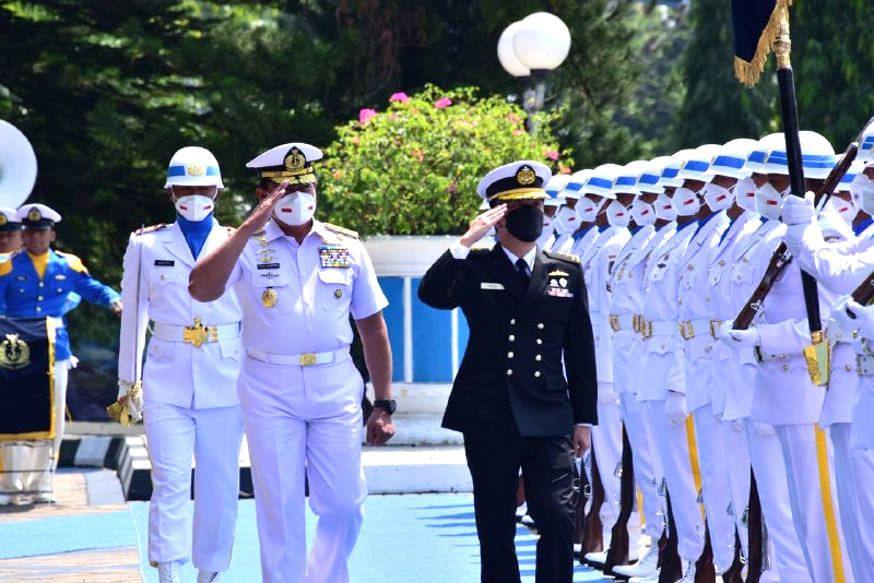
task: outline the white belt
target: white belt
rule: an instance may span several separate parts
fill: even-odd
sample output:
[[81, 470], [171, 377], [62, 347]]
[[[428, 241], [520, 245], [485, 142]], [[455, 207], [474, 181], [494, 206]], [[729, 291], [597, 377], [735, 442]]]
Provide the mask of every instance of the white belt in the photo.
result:
[[154, 322], [152, 329], [153, 336], [161, 340], [188, 343], [198, 347], [205, 343], [211, 343], [233, 339], [240, 336], [240, 323], [206, 326], [202, 324], [199, 318], [195, 318], [193, 326], [181, 326]]
[[874, 376], [874, 355], [862, 354], [856, 354], [856, 367], [857, 375], [861, 377]]
[[705, 318], [700, 318], [679, 322], [678, 326], [681, 336], [686, 340], [691, 340], [697, 336], [708, 335], [715, 339], [716, 335], [715, 331], [720, 326], [720, 321], [716, 320], [712, 320]]
[[647, 321], [642, 321], [642, 332], [644, 338], [649, 338], [655, 336], [675, 336], [678, 332], [678, 323], [673, 321]]
[[349, 354], [349, 346], [332, 351], [317, 353], [287, 354], [271, 353], [260, 349], [248, 348], [247, 353], [250, 357], [263, 362], [273, 364], [286, 365], [307, 366], [332, 363], [339, 360]]
[[757, 361], [760, 362], [776, 361], [788, 359], [797, 356], [797, 353], [780, 353], [776, 354], [774, 353], [762, 352], [759, 346], [754, 346], [754, 353]]
[[615, 331], [630, 330], [635, 329], [636, 317], [634, 314], [629, 314], [610, 314], [609, 319], [610, 327]]

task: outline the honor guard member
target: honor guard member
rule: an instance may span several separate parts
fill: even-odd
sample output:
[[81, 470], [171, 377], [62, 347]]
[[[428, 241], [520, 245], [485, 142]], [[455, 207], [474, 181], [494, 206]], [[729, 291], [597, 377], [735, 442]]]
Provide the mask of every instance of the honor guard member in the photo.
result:
[[[848, 566], [844, 566], [844, 542], [837, 526], [837, 502], [823, 485], [831, 483], [830, 468], [824, 433], [817, 427], [825, 395], [825, 387], [813, 383], [809, 374], [803, 349], [811, 342], [800, 281], [800, 265], [793, 260], [783, 271], [762, 303], [761, 314], [754, 327], [744, 330], [729, 330], [728, 335], [737, 345], [754, 347], [758, 362], [753, 393], [752, 420], [773, 425], [781, 446], [782, 458], [789, 484], [789, 497], [795, 526], [811, 580], [824, 583], [852, 580]], [[764, 165], [770, 181], [757, 194], [767, 208], [779, 208], [789, 193], [790, 184], [785, 141], [781, 145], [782, 135], [763, 140], [770, 149]], [[803, 168], [808, 188], [814, 189], [816, 180], [823, 180], [834, 165], [834, 150], [825, 138], [814, 132], [802, 131], [799, 135]], [[820, 287], [821, 314], [828, 314], [833, 299], [828, 291]]]
[[17, 210], [10, 208], [0, 208], [0, 261], [7, 259], [11, 253], [21, 250], [22, 246], [22, 236], [21, 238], [22, 225], [17, 216]]
[[590, 247], [599, 234], [599, 229], [595, 227], [598, 214], [602, 211], [607, 199], [594, 195], [586, 189], [586, 183], [591, 173], [590, 168], [573, 173], [564, 193], [567, 200], [575, 200], [574, 208], [579, 218], [579, 225], [577, 231], [572, 235], [573, 243], [570, 249], [570, 254], [580, 256], [582, 252]]
[[[557, 252], [569, 252], [574, 243], [573, 236], [580, 225], [580, 219], [575, 209], [577, 197], [569, 197], [564, 196], [561, 205], [555, 213], [552, 223], [556, 236], [551, 245], [551, 249]], [[545, 188], [548, 198], [551, 192], [563, 192], [570, 180], [570, 176], [560, 174], [551, 177]]]
[[22, 224], [23, 251], [15, 252], [0, 265], [0, 314], [11, 319], [49, 317], [55, 330], [54, 355], [54, 440], [45, 447], [22, 447], [14, 454], [14, 467], [26, 469], [13, 475], [14, 489], [23, 493], [12, 498], [12, 503], [47, 503], [53, 501], [51, 476], [57, 464], [57, 458], [64, 431], [67, 382], [71, 359], [69, 336], [62, 317], [69, 292], [75, 292], [87, 301], [110, 309], [116, 313], [121, 313], [122, 303], [117, 292], [93, 278], [77, 256], [52, 249], [51, 244], [56, 238], [55, 224], [61, 221], [61, 215], [46, 205], [31, 202], [17, 209], [16, 221]]
[[[577, 258], [537, 249], [534, 242], [541, 233], [543, 186], [550, 178], [549, 168], [539, 162], [522, 160], [496, 168], [482, 179], [476, 191], [491, 203], [492, 209], [473, 219], [467, 232], [431, 266], [419, 284], [419, 299], [437, 309], [461, 308], [470, 328], [470, 340], [452, 388], [442, 426], [462, 432], [474, 490], [474, 507], [480, 547], [482, 581], [519, 582], [520, 576], [514, 541], [516, 527], [514, 519], [516, 480], [521, 466], [529, 511], [539, 530], [535, 580], [541, 583], [570, 583], [573, 575], [573, 459], [589, 447], [589, 425], [597, 422], [594, 342], [587, 307], [587, 291]], [[470, 249], [492, 226], [496, 227], [499, 242], [490, 250]]]
[[[263, 580], [271, 583], [304, 581], [334, 583], [349, 581], [348, 562], [363, 520], [362, 504], [367, 493], [361, 463], [363, 381], [348, 351], [353, 337], [349, 316], [355, 319], [375, 393], [374, 410], [367, 423], [367, 442], [383, 445], [395, 432], [391, 416], [396, 406], [391, 397], [391, 352], [382, 310], [387, 304], [366, 251], [355, 232], [313, 219], [317, 204], [314, 162], [323, 157], [321, 150], [304, 143], [288, 143], [272, 148], [246, 164], [259, 172], [260, 184], [256, 193], [261, 202], [229, 239], [191, 271], [189, 289], [195, 299], [212, 302], [231, 286], [235, 288], [243, 308], [243, 343], [246, 355], [238, 385], [252, 466]], [[319, 518], [312, 547], [307, 559], [305, 523], [305, 476], [309, 485], [309, 505]]]
[[[239, 457], [243, 425], [236, 384], [242, 360], [239, 300], [232, 289], [207, 304], [192, 299], [187, 291], [188, 277], [195, 262], [227, 240], [232, 231], [219, 225], [212, 212], [223, 187], [218, 161], [207, 149], [192, 146], [179, 149], [169, 161], [165, 186], [178, 215], [174, 224], [148, 227], [132, 234], [124, 258], [122, 297], [125, 307], [121, 324], [118, 370], [119, 399], [126, 402], [133, 421], [144, 418], [153, 488], [149, 512], [149, 561], [158, 567], [160, 583], [178, 583], [180, 566], [190, 559], [199, 571], [198, 583], [214, 581], [229, 567], [235, 531], [239, 485]], [[152, 333], [140, 384], [139, 370], [150, 320]], [[190, 504], [192, 456], [195, 460], [193, 529]]]
[[[560, 208], [565, 202], [564, 189], [570, 178], [568, 175], [557, 175], [552, 177], [545, 190], [547, 197], [544, 201], [544, 213], [543, 230], [536, 243], [539, 249], [550, 249], [557, 238], [556, 228], [554, 224], [554, 219]], [[489, 210], [488, 202], [484, 201], [479, 210]]]

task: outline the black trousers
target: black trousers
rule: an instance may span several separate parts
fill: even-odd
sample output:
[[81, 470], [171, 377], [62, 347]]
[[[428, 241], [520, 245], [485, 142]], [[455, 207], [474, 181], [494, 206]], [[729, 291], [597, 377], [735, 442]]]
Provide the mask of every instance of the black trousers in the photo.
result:
[[573, 505], [572, 501], [574, 466], [572, 443], [569, 436], [543, 437], [527, 437], [485, 436], [465, 433], [464, 438], [466, 455], [473, 482], [475, 516], [481, 553], [481, 582], [486, 583], [516, 583], [521, 580], [514, 539], [516, 532], [515, 514], [518, 473], [521, 467], [529, 513], [534, 520], [540, 535], [536, 551], [536, 583], [571, 583], [573, 575]]

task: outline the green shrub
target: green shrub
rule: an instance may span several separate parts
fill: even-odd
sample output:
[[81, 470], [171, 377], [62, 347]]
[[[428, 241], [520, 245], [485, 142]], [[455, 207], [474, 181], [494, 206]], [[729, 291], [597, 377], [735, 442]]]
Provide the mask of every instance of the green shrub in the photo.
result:
[[572, 161], [562, 157], [548, 126], [556, 114], [542, 113], [537, 116], [538, 134], [532, 137], [523, 129], [526, 115], [520, 107], [498, 96], [478, 97], [476, 88], [457, 88], [447, 92], [429, 84], [421, 93], [409, 97], [400, 92], [393, 95], [385, 112], [362, 108], [359, 118], [337, 128], [338, 137], [326, 150], [326, 160], [320, 164], [320, 203], [325, 219], [360, 231], [363, 235], [386, 234], [402, 235], [457, 234], [465, 231], [482, 201], [475, 193], [478, 182], [490, 169], [520, 159], [543, 161], [559, 172], [568, 172]]

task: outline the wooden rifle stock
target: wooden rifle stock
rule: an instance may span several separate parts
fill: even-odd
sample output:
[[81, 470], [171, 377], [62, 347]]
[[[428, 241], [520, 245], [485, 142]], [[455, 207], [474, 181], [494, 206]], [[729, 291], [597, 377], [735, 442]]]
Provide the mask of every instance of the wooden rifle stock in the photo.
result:
[[[767, 296], [777, 279], [793, 258], [782, 241], [774, 252], [761, 280], [751, 296], [735, 318], [731, 328], [741, 330], [749, 328]], [[820, 188], [814, 192], [814, 203], [817, 208], [824, 196], [826, 202], [845, 174], [856, 157], [858, 150], [858, 144], [854, 141], [847, 148], [842, 159], [831, 171]]]
[[874, 273], [871, 273], [851, 294], [852, 299], [863, 306], [868, 304], [874, 296]]

